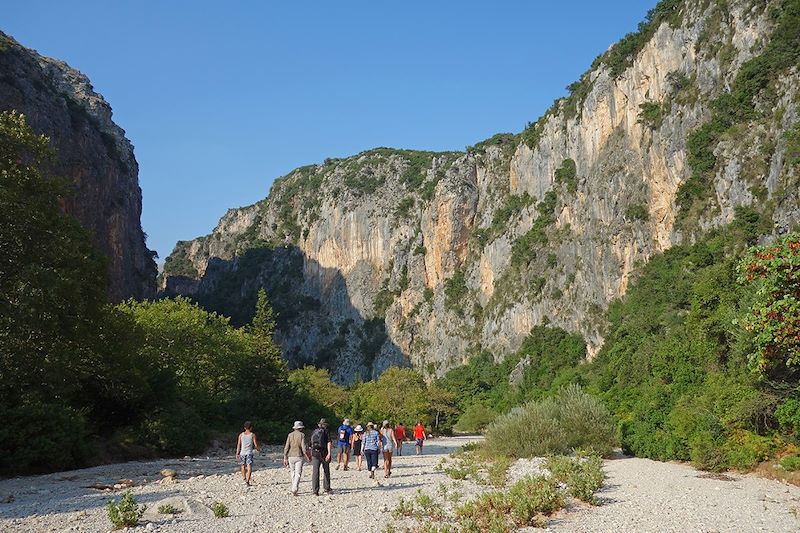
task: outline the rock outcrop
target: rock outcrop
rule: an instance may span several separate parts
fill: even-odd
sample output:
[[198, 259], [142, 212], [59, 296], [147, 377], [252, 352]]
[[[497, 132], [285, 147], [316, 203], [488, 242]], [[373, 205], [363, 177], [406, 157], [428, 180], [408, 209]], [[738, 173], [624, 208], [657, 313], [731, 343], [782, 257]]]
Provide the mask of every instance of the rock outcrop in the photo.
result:
[[0, 32], [0, 110], [14, 110], [23, 114], [35, 132], [48, 135], [57, 154], [55, 172], [73, 181], [76, 192], [64, 200], [64, 209], [91, 232], [96, 248], [105, 255], [108, 265], [108, 289], [111, 300], [116, 301], [131, 297], [140, 299], [155, 296], [156, 267], [152, 252], [147, 249], [140, 222], [141, 210], [141, 191], [138, 184], [138, 167], [132, 147], [123, 130], [112, 121], [110, 107], [100, 94], [95, 93], [87, 77], [61, 61], [45, 57], [22, 46], [10, 37]]
[[440, 374], [480, 349], [500, 357], [518, 348], [533, 326], [548, 323], [583, 334], [591, 357], [603, 343], [604, 313], [610, 302], [622, 296], [638, 268], [652, 256], [709, 228], [726, 226], [743, 206], [761, 213], [775, 222], [774, 234], [787, 231], [800, 220], [795, 167], [786, 163], [787, 132], [798, 123], [798, 69], [792, 65], [770, 89], [773, 98], [758, 101], [758, 114], [723, 134], [714, 148], [715, 161], [702, 195], [680, 189], [693, 178], [686, 138], [713, 117], [715, 99], [730, 89], [741, 66], [767, 49], [785, 1], [663, 1], [651, 21], [602, 56], [561, 101], [519, 135], [501, 134], [459, 153], [431, 153], [381, 148], [299, 169], [276, 181], [265, 201], [227, 212], [211, 235], [178, 244], [166, 263], [161, 288], [167, 294], [187, 294], [242, 323], [251, 317], [257, 287], [266, 287], [281, 315], [279, 339], [291, 364], [310, 362], [331, 368], [335, 378], [344, 382], [374, 376], [390, 364], [414, 364], [429, 375]]

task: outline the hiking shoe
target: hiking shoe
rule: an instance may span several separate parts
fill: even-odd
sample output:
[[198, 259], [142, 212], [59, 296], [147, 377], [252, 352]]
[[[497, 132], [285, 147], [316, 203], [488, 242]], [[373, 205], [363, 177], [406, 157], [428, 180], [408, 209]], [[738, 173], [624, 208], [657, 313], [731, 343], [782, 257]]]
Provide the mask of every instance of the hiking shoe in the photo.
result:
[[339, 470], [340, 468], [340, 464], [337, 464], [335, 470]]
[[349, 467], [348, 466], [344, 466], [343, 470], [346, 471], [350, 470], [349, 469]]

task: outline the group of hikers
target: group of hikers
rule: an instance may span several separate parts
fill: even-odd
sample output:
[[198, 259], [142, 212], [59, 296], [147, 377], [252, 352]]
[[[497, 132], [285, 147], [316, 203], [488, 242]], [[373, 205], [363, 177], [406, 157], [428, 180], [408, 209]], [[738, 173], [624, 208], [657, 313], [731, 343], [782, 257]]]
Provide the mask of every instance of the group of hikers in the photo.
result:
[[[291, 479], [291, 494], [297, 497], [304, 464], [308, 460], [312, 466], [312, 493], [319, 496], [320, 470], [323, 474], [323, 493], [331, 493], [330, 463], [332, 462], [334, 444], [337, 449], [337, 459], [336, 470], [349, 470], [351, 453], [355, 460], [357, 470], [361, 472], [364, 458], [370, 479], [375, 479], [379, 457], [382, 453], [384, 477], [389, 478], [392, 473], [392, 458], [395, 453], [402, 455], [403, 444], [407, 438], [406, 428], [400, 423], [393, 426], [385, 419], [378, 430], [373, 422], [368, 422], [365, 429], [360, 423], [353, 427], [349, 419], [344, 419], [337, 431], [335, 439], [331, 441], [328, 422], [323, 417], [308, 439], [304, 432], [304, 425], [302, 421], [294, 422], [292, 431], [288, 434], [284, 448], [283, 459], [284, 466], [289, 468]], [[259, 450], [258, 441], [250, 422], [246, 422], [237, 440], [236, 457], [240, 467], [244, 483], [249, 486], [251, 481], [254, 452]], [[421, 454], [426, 437], [424, 425], [419, 421], [413, 429], [413, 435], [417, 455]]]

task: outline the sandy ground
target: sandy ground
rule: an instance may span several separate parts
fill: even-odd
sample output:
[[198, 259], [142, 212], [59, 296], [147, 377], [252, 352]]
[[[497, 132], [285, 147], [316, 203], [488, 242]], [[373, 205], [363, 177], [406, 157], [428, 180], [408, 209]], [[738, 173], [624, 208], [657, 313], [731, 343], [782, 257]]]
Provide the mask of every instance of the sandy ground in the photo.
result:
[[[422, 456], [413, 456], [413, 446], [405, 445], [406, 456], [396, 457], [393, 476], [386, 481], [378, 470], [379, 485], [368, 478], [368, 472], [332, 470], [333, 495], [316, 497], [311, 494], [309, 464], [304, 470], [299, 497], [291, 497], [288, 471], [282, 467], [280, 449], [273, 446], [257, 457], [252, 487], [245, 487], [230, 456], [125, 463], [39, 476], [0, 480], [0, 503], [0, 515], [0, 531], [109, 531], [111, 527], [104, 506], [109, 499], [120, 496], [121, 490], [104, 491], [89, 487], [97, 483], [111, 485], [125, 478], [134, 481], [133, 492], [139, 502], [148, 505], [148, 511], [137, 531], [190, 532], [243, 531], [302, 531], [333, 532], [345, 529], [380, 531], [390, 524], [403, 526], [390, 517], [400, 498], [413, 499], [418, 489], [434, 496], [445, 486], [467, 498], [485, 489], [469, 481], [456, 482], [435, 468], [441, 459], [470, 440], [465, 438], [431, 439]], [[711, 479], [685, 465], [626, 458], [606, 461], [607, 483], [600, 493], [601, 507], [572, 504], [550, 520], [549, 531], [627, 532], [695, 531], [699, 532], [800, 531], [800, 488], [753, 476], [729, 474], [729, 480]], [[216, 520], [207, 506], [216, 501], [225, 502], [232, 516]], [[158, 483], [161, 468], [172, 468], [178, 472], [178, 483], [167, 485]], [[184, 511], [174, 517], [158, 515], [156, 508], [162, 503], [171, 503]], [[520, 462], [512, 468], [514, 477], [536, 469], [536, 462]]]

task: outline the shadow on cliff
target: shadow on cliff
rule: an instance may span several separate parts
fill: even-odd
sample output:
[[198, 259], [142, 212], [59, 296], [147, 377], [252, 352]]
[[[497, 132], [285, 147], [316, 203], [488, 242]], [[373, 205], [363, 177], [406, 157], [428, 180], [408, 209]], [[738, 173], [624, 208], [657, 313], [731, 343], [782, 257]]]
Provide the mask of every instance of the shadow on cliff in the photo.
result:
[[408, 356], [388, 337], [384, 317], [366, 317], [353, 304], [345, 277], [338, 269], [324, 266], [309, 258], [295, 245], [253, 248], [230, 260], [211, 257], [202, 278], [198, 279], [181, 276], [168, 276], [161, 296], [188, 296], [206, 309], [229, 317], [234, 325], [241, 326], [251, 322], [254, 313], [258, 290], [264, 288], [277, 315], [276, 338], [291, 369], [309, 364], [330, 370], [333, 378], [340, 382], [351, 382], [361, 379], [373, 379], [389, 366], [409, 366]]

